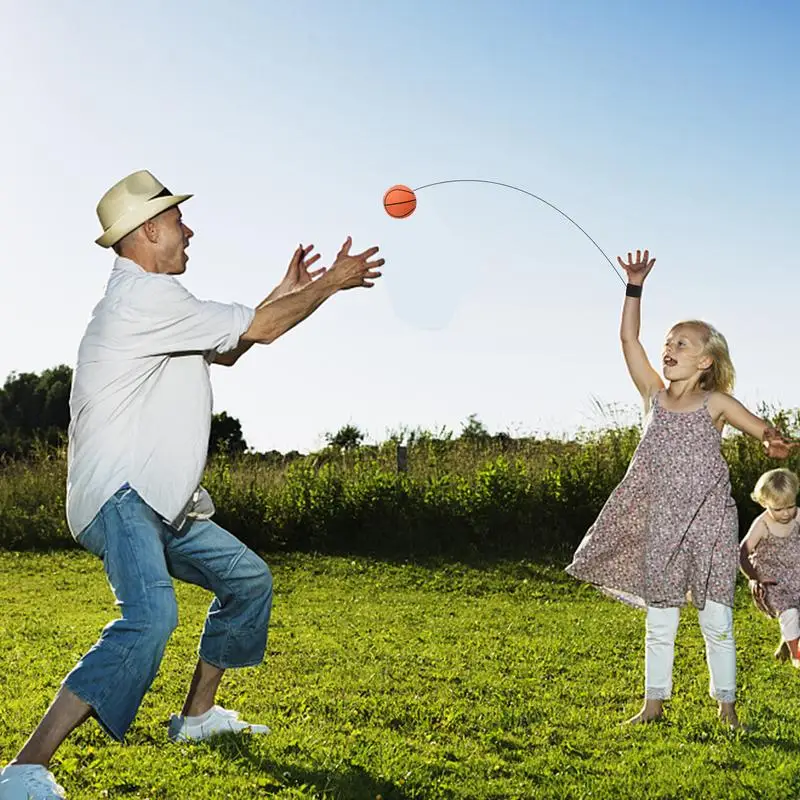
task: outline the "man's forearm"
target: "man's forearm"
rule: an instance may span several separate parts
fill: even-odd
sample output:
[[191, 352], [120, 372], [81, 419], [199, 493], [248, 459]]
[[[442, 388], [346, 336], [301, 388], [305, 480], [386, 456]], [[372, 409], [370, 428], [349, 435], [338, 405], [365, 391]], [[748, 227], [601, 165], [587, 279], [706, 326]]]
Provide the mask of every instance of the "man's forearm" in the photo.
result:
[[[236, 348], [225, 353], [219, 354], [214, 358], [214, 363], [220, 365], [227, 366], [231, 366], [235, 365], [239, 358], [247, 352], [257, 342], [254, 340], [246, 340], [243, 335]], [[256, 306], [256, 313], [265, 306], [274, 300], [289, 293], [283, 289], [281, 284], [278, 284], [263, 301]]]
[[[219, 354], [214, 358], [214, 363], [223, 366], [231, 366], [235, 365], [239, 358], [247, 352], [255, 343], [254, 341], [244, 341], [241, 337], [239, 343], [236, 348], [225, 353]], [[256, 311], [274, 299], [286, 293], [279, 283], [262, 302], [256, 306]]]
[[312, 313], [326, 300], [338, 291], [339, 287], [334, 281], [332, 276], [327, 274], [301, 288], [278, 296], [271, 300], [269, 298], [257, 308], [253, 322], [241, 338], [241, 343], [261, 343], [268, 344], [274, 341]]
[[213, 359], [213, 363], [224, 366], [233, 366], [241, 356], [245, 354], [252, 346], [254, 342], [243, 341], [240, 337], [238, 345], [232, 350], [222, 353], [217, 354]]
[[284, 289], [283, 289], [281, 283], [275, 287], [265, 299], [256, 307], [259, 308], [277, 298], [287, 293]]

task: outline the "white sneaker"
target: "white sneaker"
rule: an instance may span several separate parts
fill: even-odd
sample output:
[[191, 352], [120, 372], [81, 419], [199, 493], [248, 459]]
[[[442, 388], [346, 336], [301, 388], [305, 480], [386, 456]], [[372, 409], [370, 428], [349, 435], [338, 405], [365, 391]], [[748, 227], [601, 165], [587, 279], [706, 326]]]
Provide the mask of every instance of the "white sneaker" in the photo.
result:
[[[270, 729], [266, 725], [254, 724], [240, 720], [238, 712], [225, 709], [219, 706], [214, 706], [202, 715], [193, 717], [189, 716], [171, 715], [169, 723], [168, 736], [173, 742], [184, 741], [200, 741], [208, 739], [219, 734], [248, 732], [254, 734], [270, 734]], [[4, 799], [0, 794], [0, 800]]]
[[0, 773], [0, 800], [65, 800], [66, 796], [64, 788], [57, 784], [53, 775], [42, 765], [19, 764], [6, 766]]

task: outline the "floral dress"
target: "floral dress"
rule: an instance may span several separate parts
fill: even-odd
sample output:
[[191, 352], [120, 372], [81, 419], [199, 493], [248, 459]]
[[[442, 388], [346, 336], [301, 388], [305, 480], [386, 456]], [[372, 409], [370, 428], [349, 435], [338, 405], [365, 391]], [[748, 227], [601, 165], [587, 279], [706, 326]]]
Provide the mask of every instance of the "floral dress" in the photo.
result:
[[781, 524], [772, 520], [766, 521], [767, 512], [754, 521], [753, 526], [760, 523], [766, 527], [768, 533], [758, 543], [750, 555], [750, 559], [761, 581], [776, 581], [775, 585], [764, 586], [766, 604], [776, 617], [788, 609], [800, 607], [800, 521], [797, 516], [787, 524]]
[[738, 564], [738, 516], [731, 492], [728, 466], [720, 451], [721, 438], [708, 411], [708, 394], [699, 409], [689, 412], [669, 411], [660, 404], [660, 393], [654, 396], [641, 439], [624, 478], [611, 495], [578, 548], [566, 572], [581, 580], [590, 582], [616, 598], [638, 606], [679, 607], [691, 602], [701, 610], [708, 599], [732, 607]]

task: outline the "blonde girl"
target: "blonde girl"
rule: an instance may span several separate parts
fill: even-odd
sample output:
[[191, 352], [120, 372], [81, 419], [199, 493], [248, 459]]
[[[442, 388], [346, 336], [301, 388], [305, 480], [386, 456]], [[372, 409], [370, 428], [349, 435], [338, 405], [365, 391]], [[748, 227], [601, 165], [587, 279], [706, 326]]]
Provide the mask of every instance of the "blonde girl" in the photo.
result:
[[740, 568], [749, 580], [751, 592], [757, 607], [769, 616], [778, 619], [781, 632], [781, 643], [775, 655], [780, 660], [790, 656], [793, 666], [800, 668], [800, 653], [798, 649], [800, 638], [800, 522], [797, 511], [798, 476], [788, 469], [774, 469], [765, 473], [758, 479], [751, 497], [765, 509], [754, 521], [740, 546]]
[[771, 456], [786, 457], [790, 448], [781, 435], [731, 396], [735, 373], [725, 338], [709, 323], [695, 319], [676, 323], [667, 333], [661, 353], [661, 376], [652, 366], [639, 339], [642, 285], [655, 263], [646, 250], [618, 260], [628, 276], [620, 333], [624, 357], [631, 377], [642, 398], [646, 419], [643, 435], [627, 471], [579, 547], [567, 572], [580, 579], [593, 583], [617, 598], [646, 609], [645, 701], [642, 709], [630, 722], [650, 722], [663, 716], [663, 703], [671, 696], [674, 647], [681, 609], [689, 601], [698, 609], [710, 674], [710, 694], [718, 702], [720, 719], [734, 728], [739, 725], [735, 707], [736, 665], [732, 615], [738, 560], [738, 514], [731, 493], [728, 467], [721, 453], [721, 433], [727, 424], [763, 442]]

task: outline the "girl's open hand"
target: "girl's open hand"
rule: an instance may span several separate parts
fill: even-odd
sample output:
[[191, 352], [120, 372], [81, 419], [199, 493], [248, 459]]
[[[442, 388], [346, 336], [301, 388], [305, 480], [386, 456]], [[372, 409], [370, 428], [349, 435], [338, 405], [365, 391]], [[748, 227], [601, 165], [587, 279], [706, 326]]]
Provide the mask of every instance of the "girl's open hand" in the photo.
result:
[[752, 598], [754, 603], [758, 609], [769, 616], [771, 616], [771, 610], [767, 603], [766, 596], [766, 591], [765, 587], [771, 585], [776, 585], [777, 581], [768, 580], [764, 582], [750, 579], [749, 584]]
[[628, 277], [628, 282], [637, 285], [642, 285], [646, 277], [652, 268], [655, 262], [655, 258], [649, 259], [649, 250], [637, 250], [635, 260], [629, 251], [627, 255], [627, 262], [624, 262], [618, 255], [617, 259], [619, 264], [625, 271]]
[[784, 437], [780, 431], [773, 427], [770, 427], [765, 430], [762, 438], [762, 442], [768, 457], [779, 459], [784, 459], [788, 457], [793, 449], [800, 446], [799, 442], [792, 441]]

